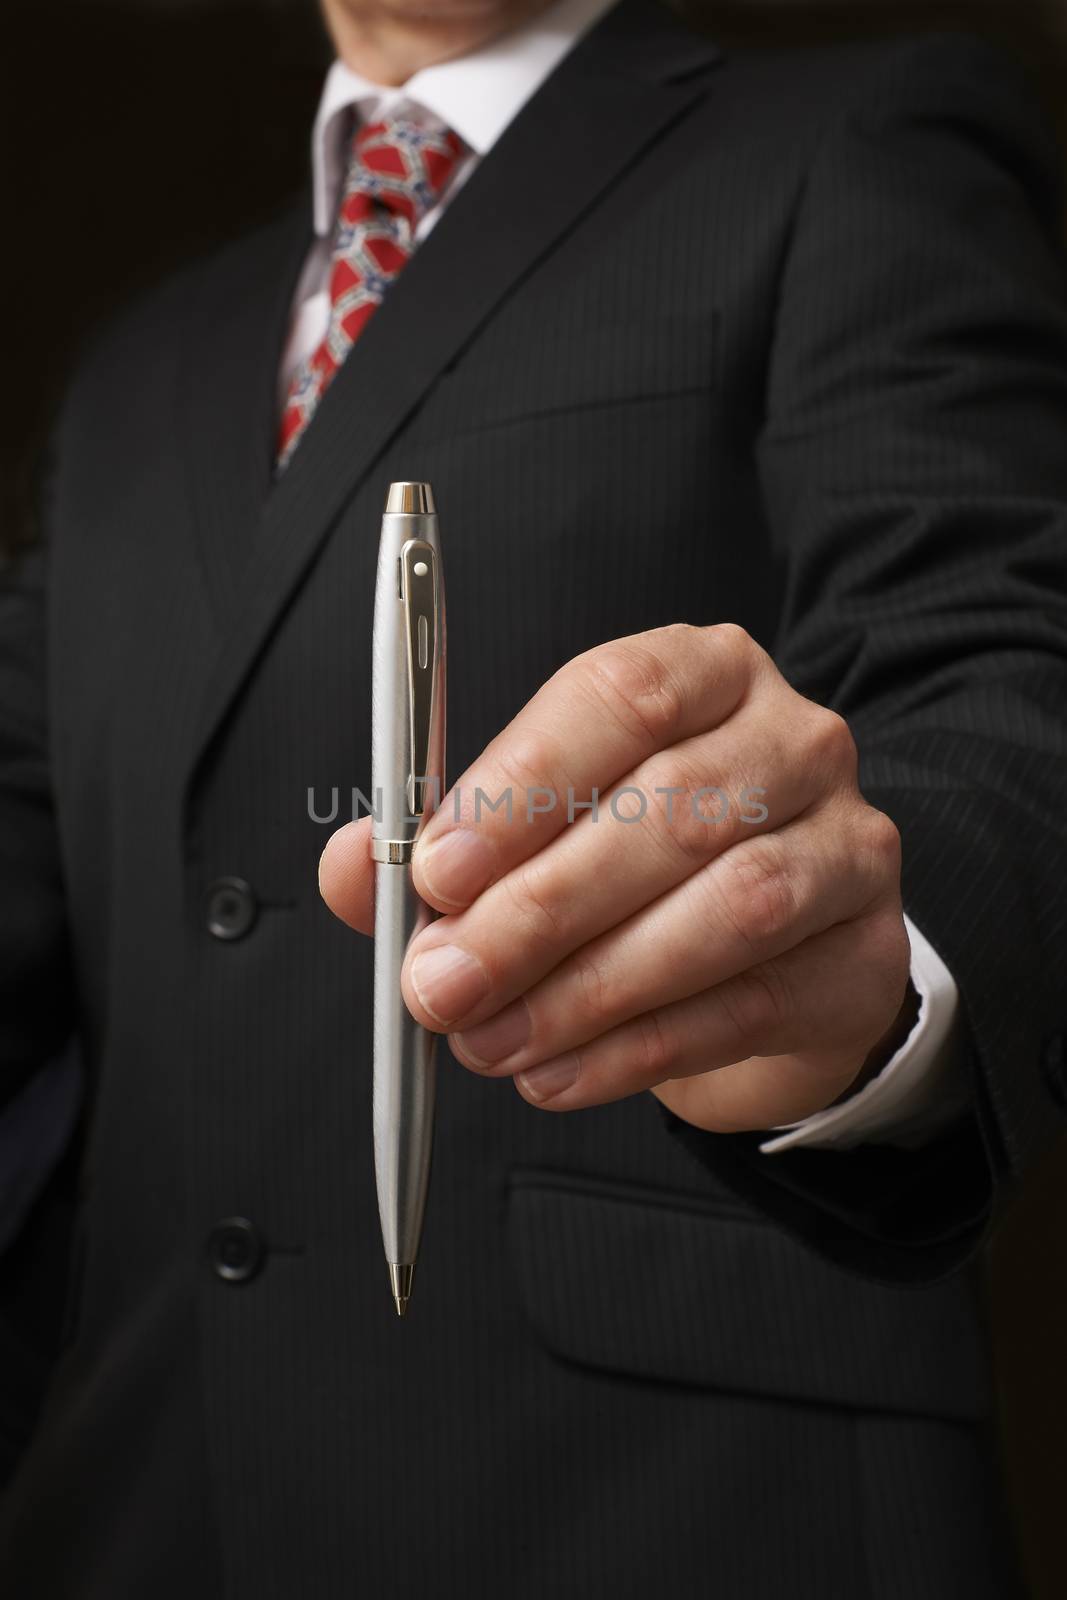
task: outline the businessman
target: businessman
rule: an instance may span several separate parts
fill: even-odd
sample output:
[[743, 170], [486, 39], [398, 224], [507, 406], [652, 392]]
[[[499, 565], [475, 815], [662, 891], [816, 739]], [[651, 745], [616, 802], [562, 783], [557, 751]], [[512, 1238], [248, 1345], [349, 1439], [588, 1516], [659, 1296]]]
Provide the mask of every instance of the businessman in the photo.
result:
[[[1067, 1112], [1062, 894], [1067, 863], [1067, 314], [1056, 159], [1015, 70], [966, 37], [795, 52], [727, 51], [653, 0], [324, 0], [336, 52], [313, 131], [310, 188], [297, 208], [133, 306], [84, 356], [55, 431], [40, 543], [6, 576], [0, 604], [0, 1067], [12, 1117], [76, 1038], [84, 1064], [83, 1114], [36, 1214], [76, 1170], [71, 1261], [42, 1246], [35, 1274], [65, 1291], [63, 1346], [43, 1385], [14, 1327], [4, 1379], [11, 1465], [0, 1521], [3, 1592], [59, 1600], [399, 1597], [999, 1597], [1017, 1592], [996, 1464], [976, 1273], [990, 1225]], [[451, 792], [418, 845], [417, 886], [441, 914], [408, 952], [404, 997], [442, 1049], [435, 1166], [415, 1300], [397, 1323], [381, 1257], [370, 1142], [371, 958], [370, 840], [348, 797], [370, 792], [369, 661], [377, 534], [386, 484], [428, 478], [441, 510], [449, 591]]]

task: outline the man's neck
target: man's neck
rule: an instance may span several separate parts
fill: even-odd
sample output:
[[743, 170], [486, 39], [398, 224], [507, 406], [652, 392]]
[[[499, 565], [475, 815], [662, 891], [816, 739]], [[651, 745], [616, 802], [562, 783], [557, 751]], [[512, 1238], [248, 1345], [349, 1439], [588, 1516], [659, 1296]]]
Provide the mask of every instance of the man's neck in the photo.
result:
[[384, 18], [370, 10], [363, 14], [345, 5], [343, 0], [324, 0], [325, 18], [339, 58], [363, 78], [383, 86], [398, 86], [426, 67], [469, 54], [519, 26], [547, 7], [549, 0], [519, 0], [504, 17], [499, 12], [476, 17], [434, 18], [432, 9], [413, 4], [409, 15], [392, 14]]

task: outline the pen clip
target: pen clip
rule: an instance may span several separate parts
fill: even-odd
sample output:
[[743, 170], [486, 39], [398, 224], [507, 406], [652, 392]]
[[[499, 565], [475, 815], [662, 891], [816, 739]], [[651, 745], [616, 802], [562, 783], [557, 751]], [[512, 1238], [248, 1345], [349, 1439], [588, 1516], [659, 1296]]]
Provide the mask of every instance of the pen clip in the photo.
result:
[[400, 597], [403, 608], [408, 672], [410, 757], [407, 798], [410, 816], [419, 818], [425, 810], [427, 781], [439, 781], [439, 775], [429, 773], [431, 734], [439, 641], [439, 611], [436, 555], [432, 546], [422, 540], [405, 541], [400, 554]]

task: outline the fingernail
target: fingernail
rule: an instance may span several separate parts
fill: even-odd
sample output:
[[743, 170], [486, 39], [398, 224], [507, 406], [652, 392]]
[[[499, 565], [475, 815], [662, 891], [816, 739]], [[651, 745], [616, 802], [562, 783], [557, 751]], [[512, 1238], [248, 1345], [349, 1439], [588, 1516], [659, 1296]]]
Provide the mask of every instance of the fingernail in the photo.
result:
[[410, 970], [411, 983], [422, 1006], [437, 1021], [445, 1025], [466, 1015], [487, 993], [489, 986], [488, 976], [481, 964], [465, 950], [452, 944], [435, 947], [416, 956]]
[[453, 905], [469, 905], [488, 884], [492, 876], [494, 861], [492, 847], [484, 835], [468, 828], [456, 828], [418, 847], [419, 869], [427, 887], [434, 898]]
[[576, 1055], [572, 1054], [548, 1061], [517, 1075], [523, 1088], [535, 1101], [542, 1102], [555, 1097], [577, 1081], [581, 1063]]
[[498, 1062], [512, 1054], [529, 1040], [531, 1029], [531, 1018], [526, 1002], [521, 999], [508, 1005], [494, 1017], [455, 1037], [466, 1055], [479, 1065], [488, 1066]]

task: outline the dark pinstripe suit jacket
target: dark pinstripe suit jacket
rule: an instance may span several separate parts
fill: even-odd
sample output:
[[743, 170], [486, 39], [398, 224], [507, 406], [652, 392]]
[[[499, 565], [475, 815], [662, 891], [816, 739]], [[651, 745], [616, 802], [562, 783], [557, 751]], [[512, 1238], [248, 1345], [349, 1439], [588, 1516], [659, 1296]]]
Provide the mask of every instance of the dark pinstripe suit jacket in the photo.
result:
[[[646, 0], [623, 0], [526, 107], [390, 293], [331, 390], [284, 479], [270, 486], [275, 374], [287, 308], [308, 235], [304, 209], [171, 284], [122, 319], [83, 364], [58, 431], [47, 601], [39, 552], [9, 578], [0, 603], [0, 1072], [11, 1096], [77, 1024], [86, 1058], [88, 1116], [68, 1169], [77, 1173], [66, 1329], [31, 1438], [27, 1294], [53, 1258], [23, 1243], [4, 1277], [9, 1480], [0, 1549], [4, 1593], [23, 1600], [646, 1597], [987, 1597], [1009, 1593], [987, 1437], [989, 1402], [972, 1264], [993, 1211], [1064, 1119], [1064, 710], [1067, 699], [1067, 329], [1054, 162], [1011, 71], [966, 39], [781, 55], [723, 54]], [[761, 1158], [753, 1141], [686, 1131], [647, 1097], [572, 1116], [539, 1115], [508, 1090], [443, 1066], [433, 1189], [415, 1312], [398, 1326], [385, 1291], [369, 1138], [370, 948], [330, 918], [314, 886], [325, 830], [307, 817], [307, 790], [369, 788], [369, 624], [382, 485], [400, 476], [434, 481], [448, 545], [453, 770], [466, 763], [561, 662], [595, 642], [672, 620], [737, 620], [771, 648], [791, 681], [851, 719], [866, 792], [903, 830], [906, 905], [959, 979], [973, 1082], [973, 1115], [915, 1156], [885, 1149]], [[204, 923], [212, 884], [235, 875], [252, 888], [224, 911], [244, 937], [217, 939]]]

